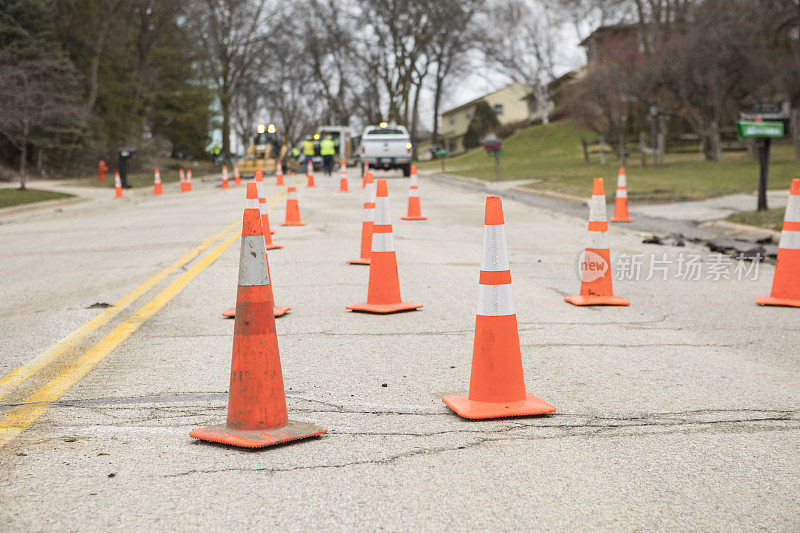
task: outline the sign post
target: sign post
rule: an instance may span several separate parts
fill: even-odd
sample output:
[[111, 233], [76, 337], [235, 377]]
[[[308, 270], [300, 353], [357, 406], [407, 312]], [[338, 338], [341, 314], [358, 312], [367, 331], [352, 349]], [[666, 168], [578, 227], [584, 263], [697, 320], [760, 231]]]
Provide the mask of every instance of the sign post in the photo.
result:
[[496, 179], [500, 181], [500, 157], [503, 153], [501, 146], [502, 140], [493, 134], [492, 134], [482, 140], [482, 145], [488, 156], [494, 156], [495, 160], [495, 165]]
[[771, 139], [784, 136], [784, 126], [783, 122], [767, 122], [755, 120], [744, 120], [736, 122], [737, 135], [740, 139], [753, 138], [757, 139], [759, 152], [759, 171], [758, 201], [757, 208], [758, 211], [767, 210], [767, 196], [766, 196], [768, 180]]

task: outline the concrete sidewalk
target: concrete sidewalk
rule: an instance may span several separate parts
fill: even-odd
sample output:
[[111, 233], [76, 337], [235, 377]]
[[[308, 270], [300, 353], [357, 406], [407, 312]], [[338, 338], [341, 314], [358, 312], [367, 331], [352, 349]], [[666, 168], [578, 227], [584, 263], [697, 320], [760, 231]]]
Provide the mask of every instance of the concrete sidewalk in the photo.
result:
[[[283, 206], [272, 213], [273, 239], [287, 246], [269, 254], [276, 301], [293, 309], [276, 323], [290, 417], [319, 423], [330, 430], [326, 437], [253, 452], [191, 441], [189, 430], [225, 419], [233, 324], [218, 314], [234, 302], [239, 253], [235, 244], [65, 394], [31, 427], [0, 452], [0, 522], [4, 529], [65, 530], [306, 529], [326, 527], [339, 530], [794, 529], [800, 519], [800, 384], [796, 309], [756, 307], [755, 298], [769, 293], [773, 267], [762, 264], [756, 280], [683, 280], [674, 276], [680, 254], [700, 254], [706, 269], [712, 260], [701, 248], [645, 245], [636, 230], [611, 225], [612, 253], [671, 260], [669, 278], [615, 281], [615, 292], [633, 302], [629, 308], [574, 308], [562, 299], [578, 290], [577, 259], [586, 239], [585, 206], [577, 216], [505, 199], [505, 218], [527, 389], [558, 408], [553, 416], [467, 422], [446, 409], [440, 397], [468, 391], [485, 193], [421, 178], [423, 221], [403, 221], [408, 181], [391, 174], [389, 187], [402, 297], [425, 304], [421, 311], [388, 316], [357, 315], [343, 308], [366, 297], [368, 268], [344, 264], [358, 253], [362, 197], [352, 170], [350, 194], [337, 194], [338, 179], [317, 178], [318, 189], [298, 188], [304, 227], [279, 227]], [[0, 374], [5, 374], [99, 312], [85, 309], [95, 302], [112, 302], [242, 214], [244, 188], [220, 191], [205, 183], [191, 193], [103, 202], [101, 209], [65, 211], [0, 226], [7, 268], [0, 290]], [[56, 367], [1, 401], [0, 414], [22, 400], [55, 373]], [[64, 359], [72, 360], [119, 323], [113, 320]], [[133, 307], [137, 309], [181, 272], [175, 272]]]

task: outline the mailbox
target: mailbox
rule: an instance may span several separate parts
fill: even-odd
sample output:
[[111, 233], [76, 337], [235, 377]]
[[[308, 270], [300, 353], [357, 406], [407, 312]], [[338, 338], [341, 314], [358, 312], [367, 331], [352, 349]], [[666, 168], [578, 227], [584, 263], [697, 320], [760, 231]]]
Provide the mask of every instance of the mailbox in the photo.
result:
[[120, 176], [122, 187], [127, 188], [131, 188], [131, 186], [127, 184], [127, 160], [135, 156], [136, 152], [135, 148], [126, 147], [118, 148], [118, 162], [119, 160], [118, 168]]

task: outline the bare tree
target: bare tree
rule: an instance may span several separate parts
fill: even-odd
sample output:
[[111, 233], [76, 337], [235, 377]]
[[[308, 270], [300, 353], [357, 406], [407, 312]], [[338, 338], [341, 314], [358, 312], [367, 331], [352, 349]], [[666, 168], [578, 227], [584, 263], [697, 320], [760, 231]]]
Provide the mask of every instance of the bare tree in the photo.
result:
[[538, 105], [542, 110], [542, 120], [545, 124], [549, 123], [548, 107], [549, 103], [548, 84], [555, 77], [554, 70], [558, 60], [557, 53], [558, 45], [557, 30], [561, 24], [555, 15], [554, 9], [548, 4], [539, 0], [497, 0], [488, 8], [488, 19], [485, 26], [486, 33], [483, 43], [484, 51], [488, 60], [492, 62], [511, 79], [530, 87]]
[[232, 109], [233, 98], [247, 78], [246, 73], [251, 69], [257, 54], [263, 50], [270, 24], [279, 16], [280, 12], [268, 9], [267, 0], [198, 0], [194, 14], [196, 20], [201, 29], [201, 39], [210, 56], [208, 67], [218, 97], [222, 119], [222, 151], [230, 154], [230, 144]]
[[47, 148], [58, 142], [61, 137], [52, 131], [57, 128], [66, 129], [80, 127], [82, 114], [78, 102], [79, 88], [75, 82], [76, 78], [70, 64], [60, 58], [46, 55], [34, 58], [28, 58], [5, 52], [0, 55], [0, 134], [10, 142], [20, 153], [19, 171], [20, 189], [26, 189], [28, 150], [29, 145], [33, 143], [42, 148]]

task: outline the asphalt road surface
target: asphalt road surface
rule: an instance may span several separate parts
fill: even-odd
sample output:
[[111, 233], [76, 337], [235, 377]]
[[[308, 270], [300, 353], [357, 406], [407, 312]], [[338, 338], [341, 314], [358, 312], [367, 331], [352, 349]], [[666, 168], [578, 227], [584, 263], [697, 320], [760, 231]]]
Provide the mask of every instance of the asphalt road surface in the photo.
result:
[[[222, 191], [213, 182], [195, 182], [194, 192], [180, 194], [172, 183], [161, 198], [139, 190], [115, 201], [111, 190], [90, 190], [88, 201], [0, 216], [0, 381], [0, 530], [333, 529], [341, 530], [612, 529], [796, 529], [800, 520], [800, 440], [799, 309], [757, 307], [755, 298], [769, 294], [773, 265], [761, 265], [756, 279], [715, 279], [719, 263], [701, 248], [644, 245], [640, 234], [613, 224], [609, 240], [619, 265], [636, 256], [642, 261], [641, 276], [621, 267], [614, 293], [631, 300], [631, 307], [577, 308], [562, 300], [578, 290], [577, 259], [586, 239], [586, 219], [505, 200], [505, 219], [527, 390], [557, 407], [555, 415], [469, 422], [451, 413], [439, 398], [468, 391], [482, 238], [484, 194], [421, 178], [422, 209], [428, 221], [402, 221], [409, 180], [387, 173], [403, 299], [425, 305], [420, 311], [384, 316], [349, 313], [344, 306], [366, 298], [368, 268], [344, 263], [358, 256], [362, 197], [355, 171], [350, 173], [351, 194], [335, 193], [339, 180], [317, 176], [318, 189], [298, 188], [304, 227], [282, 227], [284, 192], [267, 177], [276, 240], [286, 248], [269, 252], [276, 301], [293, 309], [276, 322], [290, 417], [326, 426], [327, 436], [250, 452], [191, 440], [189, 430], [225, 420], [233, 325], [219, 314], [235, 301], [244, 186]], [[701, 265], [700, 280], [682, 279], [677, 270], [691, 256]], [[658, 269], [649, 277], [652, 255], [668, 268], [666, 281]]]

